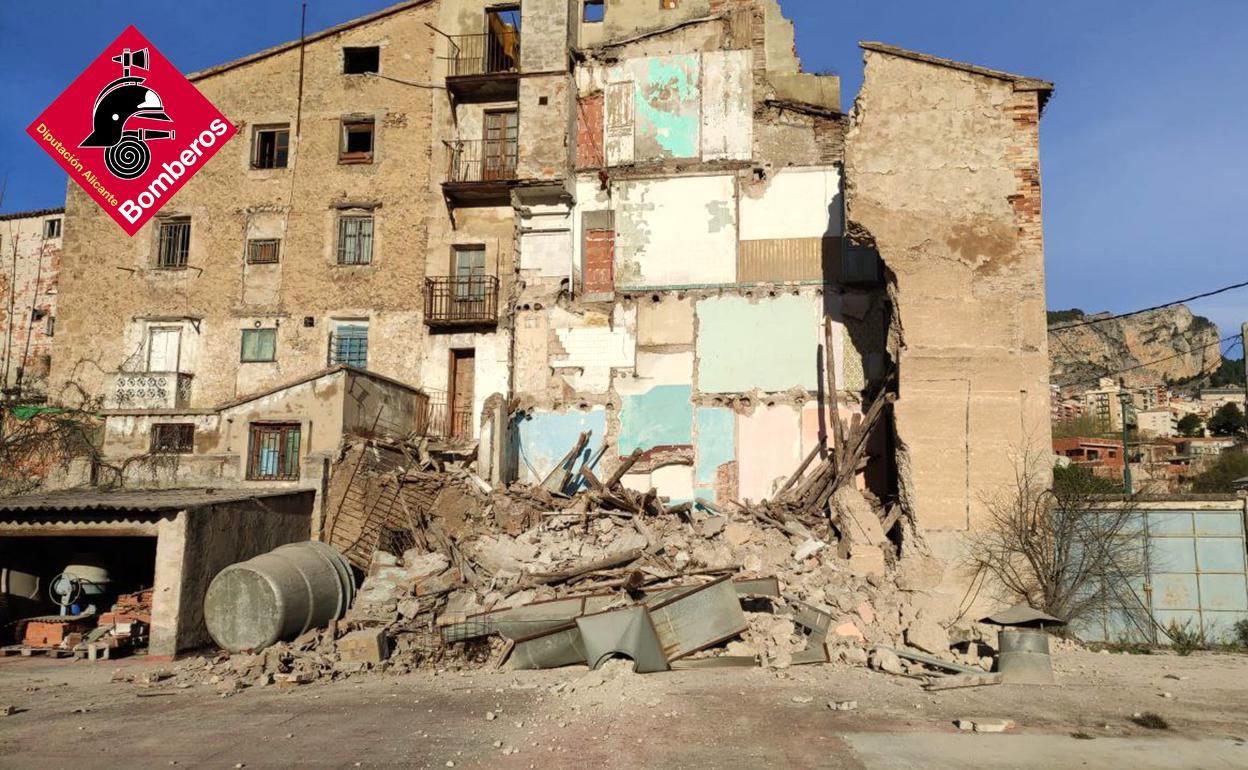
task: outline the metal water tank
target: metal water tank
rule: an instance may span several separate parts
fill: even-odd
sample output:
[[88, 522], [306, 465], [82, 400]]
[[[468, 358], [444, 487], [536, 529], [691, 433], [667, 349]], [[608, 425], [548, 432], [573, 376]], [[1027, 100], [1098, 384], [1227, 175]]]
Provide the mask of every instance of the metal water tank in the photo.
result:
[[1052, 670], [1047, 633], [1043, 629], [1027, 628], [1003, 628], [999, 634], [999, 652], [998, 669], [1005, 684], [1055, 684], [1055, 679]]
[[261, 650], [279, 641], [288, 641], [313, 628], [322, 627], [345, 614], [355, 595], [354, 579], [347, 561], [336, 549], [322, 542], [310, 541], [280, 546], [272, 551], [224, 568], [212, 581], [204, 598], [204, 617], [210, 635], [219, 646], [232, 652]]

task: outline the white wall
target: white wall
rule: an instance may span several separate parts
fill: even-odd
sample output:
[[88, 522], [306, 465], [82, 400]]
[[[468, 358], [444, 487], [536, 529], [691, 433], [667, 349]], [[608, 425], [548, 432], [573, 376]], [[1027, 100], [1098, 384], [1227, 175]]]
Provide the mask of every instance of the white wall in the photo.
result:
[[830, 167], [815, 168], [789, 168], [778, 171], [771, 177], [761, 195], [753, 198], [749, 190], [743, 191], [740, 208], [741, 240], [757, 240], [824, 237], [839, 237], [842, 233], [842, 212], [839, 169]]

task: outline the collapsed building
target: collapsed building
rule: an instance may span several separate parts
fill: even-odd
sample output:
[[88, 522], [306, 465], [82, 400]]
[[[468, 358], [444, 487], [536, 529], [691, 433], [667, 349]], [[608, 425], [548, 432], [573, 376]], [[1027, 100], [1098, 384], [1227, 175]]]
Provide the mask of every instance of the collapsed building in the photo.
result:
[[51, 343], [55, 332], [58, 284], [62, 245], [63, 208], [57, 208], [0, 215], [0, 394], [3, 399], [24, 403], [38, 402], [45, 399], [51, 365]]
[[[875, 43], [862, 43], [867, 77], [851, 112], [842, 110], [839, 77], [801, 72], [792, 27], [775, 0], [683, 0], [646, 8], [630, 1], [534, 0], [503, 6], [475, 0], [415, 0], [189, 77], [238, 129], [230, 144], [131, 240], [80, 191], [69, 187], [52, 393], [97, 395], [106, 421], [100, 456], [60, 483], [316, 490], [313, 534], [333, 542], [365, 452], [355, 442], [385, 437], [404, 473], [433, 453], [471, 464], [484, 488], [601, 476], [635, 497], [703, 510], [775, 499], [837, 457], [846, 432], [861, 428], [862, 452], [847, 476], [872, 500], [891, 539], [955, 565], [962, 536], [983, 518], [983, 497], [1013, 479], [1018, 456], [1050, 445], [1038, 127], [1052, 84]], [[362, 507], [345, 546], [384, 545], [371, 503]], [[965, 586], [950, 568], [942, 588], [953, 609]]]

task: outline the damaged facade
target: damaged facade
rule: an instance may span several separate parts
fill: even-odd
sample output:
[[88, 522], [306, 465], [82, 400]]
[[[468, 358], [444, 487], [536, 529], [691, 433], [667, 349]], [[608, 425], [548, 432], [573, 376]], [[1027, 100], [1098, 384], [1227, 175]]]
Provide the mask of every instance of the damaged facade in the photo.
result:
[[0, 392], [6, 398], [22, 402], [39, 401], [46, 397], [51, 360], [51, 350], [57, 315], [58, 278], [62, 249], [63, 208], [0, 215]]
[[[1015, 449], [1049, 442], [1037, 121], [1051, 84], [866, 43], [867, 78], [851, 115], [842, 112], [838, 77], [801, 73], [791, 27], [774, 0], [702, 0], [656, 3], [534, 0], [504, 7], [475, 0], [407, 3], [191, 77], [239, 129], [218, 159], [133, 239], [128, 239], [77, 189], [69, 190], [62, 320], [53, 367], [54, 392], [79, 385], [108, 406], [105, 454], [118, 461], [146, 453], [162, 423], [196, 423], [190, 455], [229, 452], [221, 462], [195, 457], [195, 483], [253, 484], [241, 458], [255, 455], [255, 425], [300, 424], [292, 446], [302, 485], [319, 488], [344, 433], [424, 434], [476, 454], [478, 476], [490, 483], [545, 480], [587, 430], [591, 439], [578, 459], [606, 479], [629, 459], [623, 487], [676, 504], [701, 500], [712, 505], [773, 498], [802, 462], [834, 441], [828, 410], [852, 427], [880, 391], [895, 391], [896, 402], [870, 436], [858, 486], [909, 515], [884, 520], [952, 534], [975, 526], [980, 497], [1010, 476]], [[257, 397], [339, 364], [405, 384], [418, 406], [385, 415], [362, 409], [353, 423], [322, 418], [298, 399]], [[126, 483], [193, 483], [177, 475]], [[139, 382], [141, 404], [120, 404]], [[239, 399], [266, 409], [231, 412]]]

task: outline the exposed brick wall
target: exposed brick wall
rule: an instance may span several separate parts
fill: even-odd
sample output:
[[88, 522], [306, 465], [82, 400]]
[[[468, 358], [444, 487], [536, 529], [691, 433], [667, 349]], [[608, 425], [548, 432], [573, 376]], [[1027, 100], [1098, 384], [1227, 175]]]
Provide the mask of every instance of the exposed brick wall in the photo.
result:
[[578, 100], [576, 149], [578, 170], [602, 168], [605, 164], [603, 141], [604, 94], [599, 92]]
[[586, 231], [585, 238], [583, 274], [584, 278], [584, 290], [586, 294], [611, 294], [614, 290], [614, 261], [615, 231], [607, 229], [591, 229]]
[[1039, 147], [1040, 112], [1037, 93], [1030, 91], [1016, 91], [1004, 109], [1014, 124], [1014, 138], [1005, 153], [1006, 160], [1013, 169], [1017, 184], [1017, 193], [1007, 197], [1014, 209], [1019, 230], [1020, 247], [1025, 250], [1043, 251], [1043, 229]]

